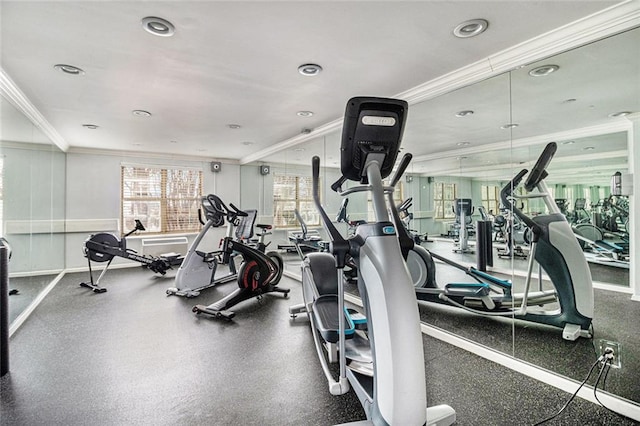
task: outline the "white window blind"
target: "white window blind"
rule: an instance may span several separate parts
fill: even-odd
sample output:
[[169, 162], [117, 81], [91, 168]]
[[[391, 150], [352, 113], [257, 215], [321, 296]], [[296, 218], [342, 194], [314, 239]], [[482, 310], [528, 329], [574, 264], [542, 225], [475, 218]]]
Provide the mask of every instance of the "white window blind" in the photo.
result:
[[452, 208], [456, 195], [456, 183], [436, 182], [435, 187], [434, 196], [435, 218], [438, 219], [445, 219], [456, 218]]
[[135, 226], [134, 220], [139, 219], [150, 233], [172, 233], [198, 231], [200, 227], [197, 214], [201, 202], [203, 171], [191, 169], [177, 169], [158, 167], [130, 166], [122, 166], [121, 183], [121, 198], [122, 202], [121, 215], [122, 231], [126, 232]]
[[307, 226], [320, 226], [320, 218], [312, 198], [312, 178], [309, 176], [301, 176], [278, 174], [274, 174], [273, 187], [274, 205], [274, 226], [288, 228], [299, 228], [300, 226], [294, 211], [297, 209]]

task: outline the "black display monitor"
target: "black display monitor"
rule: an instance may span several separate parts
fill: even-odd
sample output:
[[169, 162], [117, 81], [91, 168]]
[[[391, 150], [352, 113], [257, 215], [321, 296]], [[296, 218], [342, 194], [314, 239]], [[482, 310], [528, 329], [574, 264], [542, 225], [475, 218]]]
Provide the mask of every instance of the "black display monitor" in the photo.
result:
[[381, 166], [381, 175], [383, 179], [391, 173], [398, 154], [403, 133], [408, 109], [408, 105], [406, 101], [394, 99], [369, 97], [356, 97], [349, 100], [346, 107], [341, 146], [341, 172], [347, 179], [366, 183], [367, 178], [365, 167], [369, 153], [384, 154]]

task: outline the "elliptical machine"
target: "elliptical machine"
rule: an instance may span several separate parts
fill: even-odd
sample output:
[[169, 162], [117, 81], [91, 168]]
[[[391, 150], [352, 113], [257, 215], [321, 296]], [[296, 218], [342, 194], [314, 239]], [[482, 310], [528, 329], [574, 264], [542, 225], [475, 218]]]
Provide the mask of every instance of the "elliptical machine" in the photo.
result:
[[457, 198], [454, 202], [454, 206], [452, 208], [456, 218], [456, 221], [454, 225], [458, 232], [457, 238], [454, 242], [453, 252], [458, 253], [469, 253], [471, 254], [475, 252], [474, 248], [469, 245], [469, 235], [473, 232], [472, 217], [475, 208], [472, 205], [472, 199], [466, 198], [461, 199]]
[[[371, 191], [376, 222], [359, 225], [353, 237], [345, 240], [335, 227], [321, 205], [319, 197], [319, 180], [320, 158], [313, 157], [313, 196], [325, 229], [331, 238], [330, 253], [308, 253], [302, 265], [303, 304], [291, 307], [289, 311], [293, 318], [300, 313], [308, 313], [316, 349], [332, 395], [346, 394], [352, 386], [360, 401], [370, 424], [422, 425], [427, 424], [449, 425], [455, 421], [455, 410], [445, 405], [427, 408], [423, 343], [413, 284], [401, 252], [396, 231], [398, 226], [389, 220], [385, 192], [392, 192], [394, 187], [383, 187], [382, 179], [390, 174], [397, 156], [408, 107], [407, 103], [399, 100], [358, 97], [348, 102], [343, 126], [341, 168], [344, 178], [360, 182], [360, 186], [350, 188], [348, 192]], [[344, 308], [343, 268], [349, 255], [358, 265], [358, 287], [363, 304], [365, 316]], [[335, 380], [329, 369], [329, 363], [338, 360], [340, 369], [339, 379]], [[325, 344], [328, 351], [328, 360], [323, 353]]]
[[[143, 224], [137, 219], [135, 219], [135, 227], [119, 240], [114, 234], [104, 232], [91, 235], [85, 242], [83, 250], [84, 254], [88, 261], [88, 265], [90, 278], [90, 282], [81, 282], [79, 286], [88, 288], [92, 290], [96, 293], [102, 293], [107, 291], [107, 289], [99, 286], [99, 282], [107, 271], [114, 257], [121, 257], [130, 260], [136, 261], [141, 263], [153, 272], [165, 275], [166, 271], [172, 268], [172, 265], [181, 263], [182, 259], [179, 255], [173, 255], [169, 257], [160, 257], [141, 255], [126, 246], [126, 238], [137, 231], [145, 231]], [[97, 263], [108, 262], [98, 278], [94, 280], [91, 260]]]
[[[511, 211], [531, 229], [532, 239], [529, 254], [524, 293], [513, 293], [511, 283], [494, 277], [472, 268], [465, 271], [477, 281], [473, 283], [450, 283], [441, 288], [419, 288], [415, 290], [419, 300], [449, 304], [480, 315], [509, 317], [553, 326], [563, 329], [562, 338], [573, 341], [581, 337], [592, 338], [592, 321], [594, 310], [594, 297], [590, 270], [569, 224], [552, 198], [544, 180], [548, 174], [546, 170], [557, 149], [557, 144], [553, 142], [547, 145], [531, 171], [523, 169], [501, 189], [501, 200], [504, 206]], [[529, 218], [512, 200], [519, 198], [542, 198], [549, 213]], [[535, 262], [546, 272], [554, 286], [554, 290], [532, 289], [531, 284]], [[516, 189], [528, 173], [524, 186], [527, 195], [516, 195]], [[432, 253], [433, 257], [464, 270], [461, 266]]]

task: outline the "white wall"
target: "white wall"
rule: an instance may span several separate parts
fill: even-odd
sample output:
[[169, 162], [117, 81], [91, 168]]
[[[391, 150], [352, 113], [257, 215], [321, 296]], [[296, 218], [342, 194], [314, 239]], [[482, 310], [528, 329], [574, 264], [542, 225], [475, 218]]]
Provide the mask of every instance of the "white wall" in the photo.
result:
[[[211, 172], [208, 160], [198, 161], [171, 159], [146, 158], [142, 156], [109, 155], [101, 152], [96, 154], [88, 153], [67, 153], [67, 178], [66, 211], [68, 221], [80, 220], [84, 221], [100, 219], [120, 219], [121, 196], [120, 192], [121, 164], [161, 165], [165, 166], [199, 168], [203, 169], [203, 194], [217, 194], [226, 204], [233, 203], [238, 205], [240, 201], [240, 167], [235, 164], [223, 164], [221, 172], [215, 173]], [[84, 242], [92, 232], [78, 232], [66, 234], [66, 267], [70, 269], [86, 267], [87, 261], [82, 252]], [[225, 228], [218, 228], [208, 234], [203, 246], [204, 250], [216, 250], [219, 239], [224, 236]], [[128, 241], [128, 247], [135, 250], [141, 250], [140, 238], [130, 237]], [[102, 229], [103, 232], [111, 232], [120, 235], [120, 229]], [[113, 264], [128, 262], [123, 259], [115, 259]], [[196, 235], [188, 235], [190, 243]]]

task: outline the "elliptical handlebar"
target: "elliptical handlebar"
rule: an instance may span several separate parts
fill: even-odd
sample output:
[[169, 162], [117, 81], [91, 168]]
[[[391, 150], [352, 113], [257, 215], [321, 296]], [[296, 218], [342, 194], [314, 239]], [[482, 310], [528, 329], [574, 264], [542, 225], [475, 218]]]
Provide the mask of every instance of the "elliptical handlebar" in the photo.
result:
[[347, 178], [343, 176], [341, 176], [338, 180], [331, 185], [331, 189], [335, 192], [341, 192], [341, 188], [343, 184], [347, 181]]
[[331, 220], [324, 209], [321, 204], [319, 192], [320, 159], [317, 155], [312, 158], [312, 179], [313, 199], [322, 221], [324, 229], [329, 235], [331, 240], [330, 249], [335, 256], [338, 268], [344, 268], [346, 261], [346, 256], [349, 251], [349, 242], [340, 233], [333, 224]]
[[401, 213], [403, 212], [407, 213], [408, 209], [412, 206], [412, 197], [409, 197], [396, 206], [397, 210]]
[[524, 185], [527, 192], [531, 192], [540, 182], [548, 176], [548, 174], [546, 170], [552, 159], [557, 149], [557, 145], [556, 142], [549, 142], [539, 157]]
[[500, 194], [502, 203], [506, 210], [513, 211], [534, 233], [538, 227], [533, 220], [524, 214], [510, 199], [513, 195], [514, 190], [519, 186], [524, 176], [528, 173], [528, 169], [522, 169], [516, 176], [503, 187]]
[[402, 158], [398, 167], [391, 181], [390, 186], [395, 188], [395, 186], [405, 172], [413, 157], [411, 153], [406, 153]]

